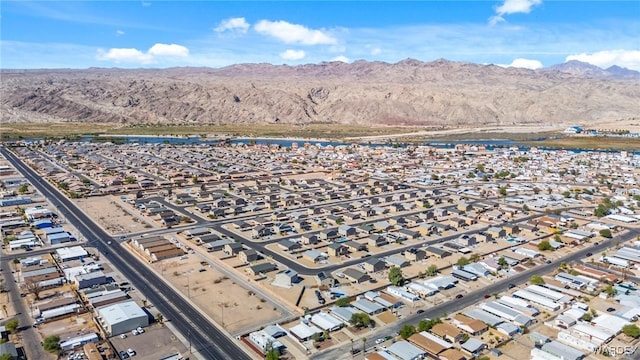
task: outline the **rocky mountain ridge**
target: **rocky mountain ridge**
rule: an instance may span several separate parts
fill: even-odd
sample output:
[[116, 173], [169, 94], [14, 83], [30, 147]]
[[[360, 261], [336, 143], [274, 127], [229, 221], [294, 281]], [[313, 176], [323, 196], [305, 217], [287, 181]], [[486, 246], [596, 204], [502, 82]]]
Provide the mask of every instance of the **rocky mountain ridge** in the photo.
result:
[[571, 62], [556, 67], [532, 70], [438, 60], [430, 62], [407, 59], [397, 63], [358, 61], [350, 63], [335, 62], [294, 66], [262, 64], [241, 64], [220, 68], [119, 69], [3, 70], [0, 98], [1, 122], [35, 122], [72, 121], [131, 124], [148, 123], [227, 124], [251, 124], [260, 123], [301, 124], [324, 123], [370, 125], [458, 126], [576, 123], [588, 125], [599, 121], [638, 117], [640, 112], [637, 100], [640, 96], [639, 73], [616, 67], [604, 70], [585, 63]]

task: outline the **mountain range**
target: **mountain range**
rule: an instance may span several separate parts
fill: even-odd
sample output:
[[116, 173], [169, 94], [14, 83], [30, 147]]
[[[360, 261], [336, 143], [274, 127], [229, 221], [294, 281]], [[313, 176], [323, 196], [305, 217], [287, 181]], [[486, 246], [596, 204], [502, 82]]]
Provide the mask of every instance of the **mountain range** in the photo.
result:
[[575, 61], [535, 70], [439, 60], [429, 62], [407, 59], [396, 63], [357, 61], [351, 63], [333, 62], [293, 66], [264, 64], [239, 64], [222, 68], [110, 69], [2, 70], [2, 82], [0, 86], [0, 122], [89, 122], [131, 124], [153, 123], [170, 124], [311, 124], [315, 123], [373, 125], [448, 126], [476, 126], [575, 124], [590, 126], [599, 122], [640, 117], [640, 72], [615, 66], [605, 69]]

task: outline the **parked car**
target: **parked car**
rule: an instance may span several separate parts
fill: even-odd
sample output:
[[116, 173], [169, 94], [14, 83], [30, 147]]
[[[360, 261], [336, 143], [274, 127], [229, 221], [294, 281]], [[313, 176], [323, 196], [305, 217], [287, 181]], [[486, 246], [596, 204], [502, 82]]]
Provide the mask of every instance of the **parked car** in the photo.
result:
[[128, 359], [129, 357], [129, 355], [124, 351], [120, 351], [119, 356], [120, 354], [120, 358], [124, 360], [124, 359]]
[[132, 357], [133, 356], [137, 355], [136, 354], [136, 353], [133, 349], [129, 348], [128, 350], [127, 348], [127, 354]]
[[512, 283], [508, 285], [508, 289], [512, 289], [516, 287], [516, 285]]
[[459, 294], [454, 298], [459, 299], [463, 298], [463, 295], [461, 294]]
[[421, 314], [425, 312], [424, 311], [423, 309], [419, 309], [418, 311], [417, 309], [417, 314]]
[[608, 312], [612, 312], [616, 311], [616, 309], [611, 307], [610, 307], [605, 310]]
[[384, 342], [386, 340], [383, 338], [378, 338], [377, 340], [376, 338], [375, 344], [378, 345]]

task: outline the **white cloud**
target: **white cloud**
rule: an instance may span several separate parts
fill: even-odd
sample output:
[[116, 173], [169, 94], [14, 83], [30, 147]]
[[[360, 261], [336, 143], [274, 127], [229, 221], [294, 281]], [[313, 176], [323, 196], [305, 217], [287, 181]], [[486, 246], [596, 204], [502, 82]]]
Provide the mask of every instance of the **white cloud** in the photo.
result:
[[173, 44], [165, 44], [157, 43], [148, 50], [148, 54], [154, 56], [158, 56], [163, 57], [161, 56], [176, 57], [189, 57], [189, 49], [181, 45]]
[[121, 30], [116, 30], [116, 34], [117, 36], [121, 36], [125, 34], [125, 32]]
[[144, 53], [137, 49], [133, 48], [112, 48], [105, 52], [103, 49], [99, 49], [97, 57], [100, 60], [114, 61], [116, 63], [127, 62], [132, 63], [149, 64], [153, 62], [153, 58], [151, 55]]
[[296, 61], [294, 60], [299, 60], [304, 59], [306, 55], [305, 51], [301, 50], [295, 50], [289, 49], [279, 54], [282, 59]]
[[103, 49], [98, 49], [96, 58], [99, 60], [108, 61], [112, 61], [116, 63], [127, 63], [150, 64], [155, 63], [158, 58], [184, 58], [189, 56], [189, 49], [183, 46], [175, 44], [167, 44], [157, 43], [150, 48], [146, 53], [134, 48], [112, 48], [106, 51]]
[[585, 53], [570, 55], [566, 57], [565, 61], [576, 60], [598, 66], [605, 69], [611, 66], [616, 65], [630, 69], [640, 71], [640, 50], [628, 50], [618, 49], [616, 50], [607, 50], [596, 52], [589, 54]]
[[378, 55], [383, 52], [382, 51], [380, 48], [376, 47], [372, 49], [371, 48], [370, 54], [373, 55]]
[[345, 57], [347, 56], [340, 55], [340, 56], [335, 57], [332, 59], [331, 60], [332, 62], [335, 61], [341, 62], [348, 63], [350, 62], [349, 58]]
[[245, 33], [249, 30], [250, 25], [244, 17], [239, 17], [235, 18], [231, 18], [221, 21], [219, 25], [213, 30], [220, 33], [222, 32], [229, 31], [241, 33]]
[[503, 67], [507, 67], [524, 68], [534, 70], [539, 69], [543, 67], [543, 65], [540, 61], [531, 59], [519, 58], [517, 58], [512, 61], [512, 63], [507, 65], [503, 64], [496, 64], [499, 66]]
[[289, 23], [285, 21], [276, 21], [262, 20], [254, 25], [254, 29], [259, 33], [273, 37], [285, 43], [290, 44], [315, 45], [329, 45], [336, 44], [337, 40], [324, 32], [319, 30], [310, 29], [302, 25]]
[[531, 12], [532, 7], [542, 4], [542, 0], [504, 0], [501, 6], [495, 7], [496, 15], [491, 17], [489, 20], [490, 25], [494, 25], [500, 22], [505, 22], [504, 15], [519, 13], [523, 13], [527, 14]]

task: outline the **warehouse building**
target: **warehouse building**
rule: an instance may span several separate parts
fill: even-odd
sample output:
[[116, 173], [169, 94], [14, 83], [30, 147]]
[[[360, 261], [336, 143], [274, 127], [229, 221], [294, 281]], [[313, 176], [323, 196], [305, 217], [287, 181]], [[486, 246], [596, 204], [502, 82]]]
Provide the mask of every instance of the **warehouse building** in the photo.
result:
[[102, 325], [107, 332], [113, 336], [128, 332], [139, 327], [145, 327], [149, 325], [149, 320], [146, 312], [132, 300], [97, 308], [97, 311], [101, 321]]

